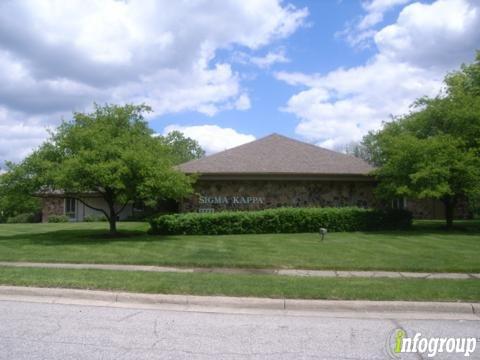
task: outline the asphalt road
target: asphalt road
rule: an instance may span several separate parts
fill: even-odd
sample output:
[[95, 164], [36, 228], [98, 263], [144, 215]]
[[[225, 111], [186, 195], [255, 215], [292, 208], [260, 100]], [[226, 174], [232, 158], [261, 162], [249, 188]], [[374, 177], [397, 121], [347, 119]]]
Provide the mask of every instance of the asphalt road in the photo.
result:
[[[435, 319], [429, 313], [405, 316], [388, 314], [369, 314], [309, 313], [297, 314], [270, 311], [243, 313], [188, 311], [143, 308], [132, 306], [116, 307], [42, 303], [0, 300], [0, 359], [30, 359], [224, 359], [388, 359], [387, 346], [389, 335], [397, 328], [404, 328], [409, 335], [420, 331], [425, 336], [480, 337], [480, 319], [456, 320], [445, 315]], [[433, 359], [468, 359], [462, 354], [444, 354]], [[401, 359], [428, 359], [427, 354], [403, 354]], [[469, 359], [480, 359], [480, 342], [476, 349]]]

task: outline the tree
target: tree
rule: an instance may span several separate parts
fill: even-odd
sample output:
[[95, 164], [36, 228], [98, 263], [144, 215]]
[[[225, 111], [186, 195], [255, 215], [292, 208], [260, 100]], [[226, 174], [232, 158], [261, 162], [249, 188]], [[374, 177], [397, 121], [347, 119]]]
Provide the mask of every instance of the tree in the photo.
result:
[[173, 131], [164, 136], [158, 137], [160, 141], [168, 146], [171, 150], [171, 155], [173, 160], [175, 164], [180, 164], [191, 160], [198, 159], [205, 156], [205, 152], [200, 146], [197, 141], [190, 138], [184, 136], [184, 134], [178, 131]]
[[421, 98], [414, 103], [413, 111], [390, 122], [384, 124], [380, 131], [368, 133], [361, 144], [366, 148], [372, 163], [379, 167], [375, 172], [379, 180], [378, 194], [384, 198], [404, 196], [415, 198], [437, 198], [445, 204], [445, 216], [447, 227], [452, 227], [454, 207], [461, 198], [476, 199], [480, 196], [480, 52], [472, 65], [463, 65], [460, 71], [449, 74], [445, 80], [446, 89], [434, 98]]
[[41, 207], [39, 198], [32, 196], [33, 191], [28, 182], [23, 181], [19, 181], [24, 177], [25, 173], [24, 169], [10, 162], [6, 162], [6, 172], [0, 175], [0, 222], [6, 221], [9, 218], [21, 214], [30, 214], [34, 215], [40, 213]]
[[345, 154], [350, 155], [363, 160], [369, 163], [372, 163], [371, 155], [367, 148], [363, 143], [355, 142], [351, 142], [345, 146]]
[[462, 197], [473, 197], [480, 193], [479, 181], [480, 177], [480, 160], [473, 150], [465, 150], [462, 141], [449, 135], [442, 135], [420, 139], [409, 134], [402, 134], [394, 139], [390, 139], [391, 143], [386, 151], [387, 161], [376, 171], [379, 182], [377, 192], [387, 198], [401, 197], [416, 198], [433, 198], [441, 200], [445, 207], [445, 216], [447, 227], [451, 227], [453, 222], [453, 215], [454, 207]]
[[[192, 192], [192, 179], [174, 169], [170, 148], [153, 137], [153, 133], [144, 119], [143, 113], [151, 111], [149, 107], [144, 105], [129, 105], [121, 106], [111, 105], [95, 106], [93, 113], [75, 113], [71, 122], [63, 122], [45, 143], [18, 166], [24, 173], [22, 179], [32, 190], [49, 192], [53, 190], [62, 190], [66, 196], [74, 198], [89, 208], [102, 212], [109, 221], [111, 234], [115, 234], [117, 217], [130, 202], [137, 200], [153, 205], [161, 198], [180, 198]], [[107, 211], [89, 204], [87, 195], [91, 193], [99, 194], [108, 206]]]

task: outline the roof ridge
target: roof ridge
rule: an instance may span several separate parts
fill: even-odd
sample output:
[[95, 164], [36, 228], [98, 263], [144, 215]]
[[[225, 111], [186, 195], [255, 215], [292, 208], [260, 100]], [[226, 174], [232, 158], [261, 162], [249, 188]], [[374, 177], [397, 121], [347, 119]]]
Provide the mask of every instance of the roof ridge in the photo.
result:
[[274, 132], [269, 135], [264, 137], [260, 139], [257, 140], [259, 140], [270, 137], [276, 136], [290, 141], [295, 142], [302, 145], [306, 145], [315, 148], [316, 150], [320, 150], [331, 153], [337, 156], [342, 155], [352, 159], [363, 162], [365, 161], [354, 156], [338, 151], [333, 150], [314, 144], [294, 138], [288, 137], [284, 135], [277, 133]]

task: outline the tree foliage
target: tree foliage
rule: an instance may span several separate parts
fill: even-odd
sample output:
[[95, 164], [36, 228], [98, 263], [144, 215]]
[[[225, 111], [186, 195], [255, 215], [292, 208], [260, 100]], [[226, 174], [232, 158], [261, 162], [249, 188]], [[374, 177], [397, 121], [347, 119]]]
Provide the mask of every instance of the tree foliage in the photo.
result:
[[363, 139], [362, 146], [367, 149], [371, 163], [379, 167], [376, 173], [379, 180], [378, 194], [385, 198], [404, 196], [414, 198], [431, 198], [440, 199], [445, 204], [447, 225], [451, 226], [453, 218], [453, 208], [460, 198], [464, 197], [473, 200], [480, 196], [480, 52], [472, 65], [463, 65], [461, 69], [448, 75], [445, 79], [445, 89], [437, 96], [433, 98], [424, 97], [414, 103], [413, 111], [384, 125], [380, 131], [370, 133]]
[[351, 142], [345, 146], [345, 154], [350, 155], [363, 160], [369, 163], [372, 163], [371, 155], [368, 148], [362, 143], [356, 142]]
[[159, 140], [166, 145], [170, 150], [171, 158], [175, 164], [180, 164], [191, 160], [198, 159], [205, 156], [205, 152], [200, 146], [197, 141], [190, 138], [184, 136], [184, 134], [178, 131], [172, 131], [166, 135], [158, 137]]
[[[21, 175], [18, 184], [24, 184], [29, 193], [42, 191], [47, 192], [62, 190], [66, 196], [75, 198], [89, 207], [103, 213], [109, 221], [111, 233], [116, 233], [116, 219], [126, 205], [137, 199], [153, 206], [160, 199], [183, 197], [191, 192], [192, 179], [172, 168], [176, 160], [172, 156], [172, 150], [168, 145], [154, 137], [143, 116], [150, 108], [144, 105], [130, 105], [120, 106], [112, 105], [96, 106], [92, 113], [74, 113], [72, 121], [62, 123], [46, 142], [16, 167], [15, 171]], [[99, 194], [108, 205], [108, 210], [96, 208], [87, 202], [89, 193]]]
[[13, 218], [23, 214], [37, 215], [41, 209], [40, 199], [31, 195], [34, 190], [31, 182], [22, 181], [28, 171], [25, 168], [10, 162], [6, 162], [6, 172], [0, 175], [0, 222], [6, 222], [9, 218]]

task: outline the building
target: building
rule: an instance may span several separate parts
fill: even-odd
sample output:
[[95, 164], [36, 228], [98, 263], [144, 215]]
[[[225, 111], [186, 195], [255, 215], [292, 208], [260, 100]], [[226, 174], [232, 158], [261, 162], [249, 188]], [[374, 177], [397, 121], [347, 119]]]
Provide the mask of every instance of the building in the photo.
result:
[[[76, 199], [65, 194], [61, 191], [47, 191], [47, 192], [36, 194], [42, 198], [42, 222], [47, 222], [49, 217], [52, 216], [64, 215], [68, 217], [70, 221], [75, 222], [83, 221], [87, 218], [98, 219], [105, 216], [102, 212], [93, 209], [85, 205], [85, 203], [95, 208], [102, 209], [108, 212], [108, 206], [101, 196], [94, 193], [76, 194]], [[118, 217], [119, 220], [125, 220], [134, 215], [134, 209], [132, 204], [127, 204]], [[76, 200], [77, 197], [83, 200], [82, 201]]]
[[[366, 162], [360, 159], [276, 134], [268, 136], [243, 145], [179, 165], [178, 169], [187, 174], [197, 176], [193, 195], [180, 201], [177, 208], [182, 212], [212, 212], [228, 210], [256, 210], [279, 207], [336, 207], [349, 206], [366, 207], [389, 206], [411, 210], [415, 218], [432, 219], [444, 219], [444, 207], [440, 201], [431, 199], [416, 201], [404, 199], [398, 199], [387, 204], [380, 204], [373, 194], [377, 183], [371, 173], [375, 169]], [[59, 192], [43, 195], [43, 221], [47, 221], [50, 215], [66, 215], [73, 221], [82, 221], [88, 216], [101, 216], [100, 212], [90, 209], [81, 202]], [[86, 194], [81, 197], [94, 207], [108, 209], [102, 198], [94, 194]], [[460, 202], [455, 212], [455, 218], [468, 218], [470, 214], [466, 202]], [[119, 220], [124, 220], [136, 215], [134, 206], [130, 204], [120, 213]]]
[[189, 174], [197, 174], [198, 179], [195, 185], [195, 195], [181, 202], [179, 211], [189, 211], [210, 212], [222, 210], [253, 210], [286, 206], [290, 207], [341, 206], [375, 207], [376, 203], [373, 193], [375, 186], [375, 180], [370, 174], [373, 168], [363, 160], [292, 139], [277, 134], [273, 134], [258, 140], [209, 156], [180, 165], [178, 169]]
[[[372, 172], [374, 168], [366, 162], [358, 158], [285, 137], [276, 133], [258, 140], [209, 156], [180, 165], [179, 169], [188, 174], [196, 174], [198, 179], [195, 185], [195, 194], [180, 203], [179, 210], [185, 212], [212, 212], [226, 210], [253, 210], [278, 207], [339, 207], [343, 206], [374, 207], [385, 206], [410, 210], [416, 219], [444, 219], [444, 206], [439, 200], [429, 199], [421, 200], [399, 199], [381, 205], [374, 195], [376, 182]], [[455, 211], [455, 218], [470, 218], [467, 201], [461, 201]]]

